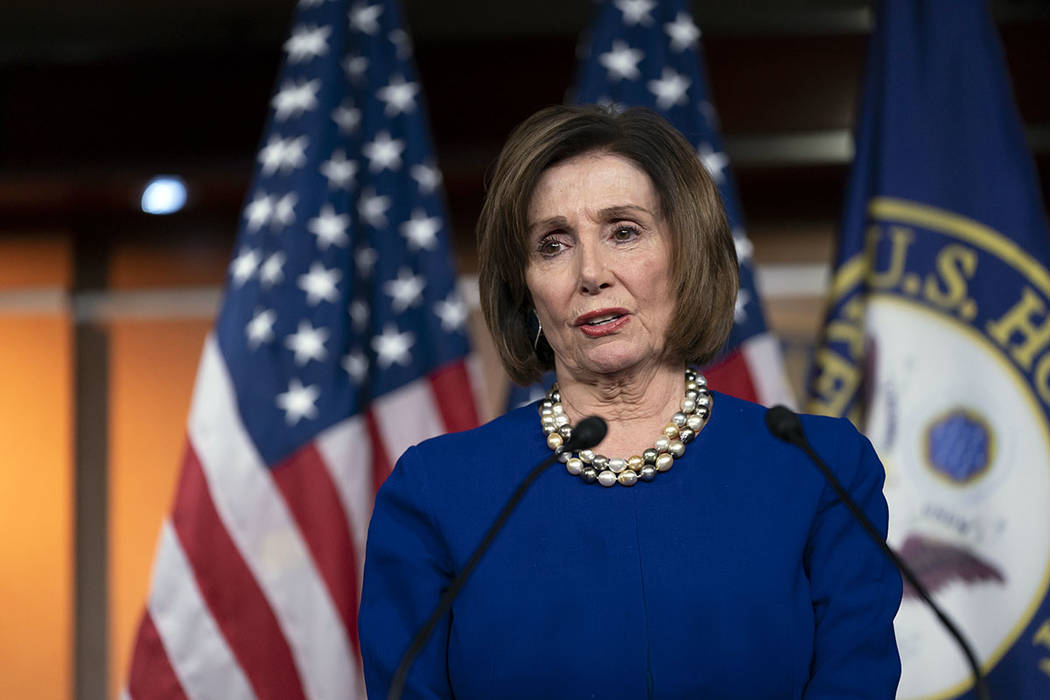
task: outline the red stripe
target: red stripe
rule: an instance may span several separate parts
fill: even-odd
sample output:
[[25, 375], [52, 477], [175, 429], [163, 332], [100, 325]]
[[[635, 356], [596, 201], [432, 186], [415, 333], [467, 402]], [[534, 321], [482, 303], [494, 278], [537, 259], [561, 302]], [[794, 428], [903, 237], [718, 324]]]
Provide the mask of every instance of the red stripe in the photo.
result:
[[172, 518], [174, 528], [184, 549], [203, 597], [230, 648], [259, 698], [304, 698], [301, 681], [288, 643], [264, 594], [223, 524], [211, 498], [204, 473], [191, 443], [187, 445]]
[[370, 410], [366, 413], [367, 424], [372, 451], [372, 466], [373, 488], [376, 493], [383, 482], [393, 469], [393, 465], [385, 448], [374, 411]]
[[746, 400], [757, 402], [758, 398], [757, 392], [750, 375], [750, 370], [742, 351], [737, 349], [718, 363], [704, 369], [703, 373], [707, 380], [710, 387], [724, 393]]
[[357, 585], [355, 564], [356, 554], [349, 528], [348, 517], [326, 464], [313, 443], [309, 443], [283, 462], [273, 468], [274, 479], [291, 511], [313, 557], [314, 563], [326, 584], [330, 595], [342, 619], [355, 653], [360, 653], [357, 632]]
[[431, 373], [429, 379], [435, 399], [443, 419], [446, 431], [451, 432], [466, 430], [476, 427], [479, 422], [467, 369], [464, 361], [460, 360], [449, 364]]
[[147, 609], [143, 616], [135, 641], [127, 689], [129, 695], [133, 698], [176, 700], [187, 700], [187, 696], [180, 683], [171, 664], [159, 634]]

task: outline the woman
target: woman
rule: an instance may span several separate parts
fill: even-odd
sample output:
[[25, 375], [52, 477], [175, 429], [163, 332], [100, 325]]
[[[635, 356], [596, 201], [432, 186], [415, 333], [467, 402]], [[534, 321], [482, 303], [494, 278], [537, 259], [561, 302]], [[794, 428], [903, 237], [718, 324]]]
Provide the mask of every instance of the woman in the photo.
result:
[[[433, 439], [408, 450], [379, 492], [368, 539], [360, 628], [368, 694], [383, 698], [402, 653], [515, 486], [585, 416], [597, 414], [608, 422], [608, 435], [594, 451], [573, 455], [541, 477], [521, 503], [412, 667], [405, 697], [510, 698], [571, 697], [618, 698], [893, 698], [900, 668], [891, 622], [901, 598], [901, 580], [800, 452], [772, 438], [764, 427], [762, 407], [707, 390], [704, 380], [686, 368], [711, 362], [730, 331], [737, 280], [735, 251], [716, 190], [686, 140], [658, 116], [639, 109], [615, 114], [584, 107], [552, 107], [533, 115], [512, 134], [498, 161], [478, 227], [482, 308], [506, 369], [517, 382], [529, 383], [553, 367], [559, 380], [545, 401], [516, 410], [476, 430]], [[805, 417], [806, 434], [883, 531], [888, 512], [881, 491], [884, 473], [870, 445], [847, 421]]]

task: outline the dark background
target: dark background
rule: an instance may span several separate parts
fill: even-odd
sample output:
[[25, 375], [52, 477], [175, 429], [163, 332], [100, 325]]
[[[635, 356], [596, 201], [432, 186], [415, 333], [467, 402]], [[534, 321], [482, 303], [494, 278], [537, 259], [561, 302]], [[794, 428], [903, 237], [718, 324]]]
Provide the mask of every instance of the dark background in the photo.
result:
[[[68, 0], [61, 2], [6, 0], [0, 8], [0, 235], [57, 229], [70, 232], [76, 243], [76, 288], [104, 287], [107, 250], [129, 238], [163, 247], [188, 246], [224, 262], [232, 241], [294, 5], [291, 0]], [[847, 134], [852, 122], [871, 20], [870, 3], [854, 0], [769, 0], [741, 2], [693, 2], [713, 89], [759, 262], [797, 256], [827, 262], [848, 166]], [[593, 11], [587, 0], [492, 2], [482, 0], [404, 0], [403, 6], [429, 108], [439, 163], [443, 169], [461, 269], [473, 269], [472, 226], [481, 202], [483, 176], [511, 126], [541, 106], [562, 101], [575, 71], [575, 41]], [[1050, 165], [1050, 4], [1043, 0], [996, 0], [990, 4], [1001, 31], [1020, 110], [1029, 132], [1045, 191]], [[142, 185], [154, 173], [177, 173], [189, 182], [188, 208], [171, 217], [148, 217], [137, 210]]]

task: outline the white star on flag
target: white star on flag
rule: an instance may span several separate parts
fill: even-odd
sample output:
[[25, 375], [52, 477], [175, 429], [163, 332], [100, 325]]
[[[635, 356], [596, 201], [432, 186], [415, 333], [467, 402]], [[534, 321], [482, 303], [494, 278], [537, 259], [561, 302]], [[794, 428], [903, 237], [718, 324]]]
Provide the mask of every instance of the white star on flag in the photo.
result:
[[359, 273], [362, 277], [366, 277], [370, 276], [377, 261], [378, 257], [378, 253], [374, 248], [368, 247], [363, 247], [355, 252], [355, 265]]
[[248, 337], [248, 347], [254, 350], [263, 343], [271, 341], [274, 336], [273, 327], [276, 320], [276, 311], [269, 309], [258, 309], [246, 327], [246, 333]]
[[459, 298], [457, 294], [453, 291], [445, 300], [437, 302], [434, 306], [434, 312], [441, 320], [443, 330], [451, 332], [462, 328], [463, 325], [467, 318], [467, 311], [466, 306]]
[[281, 251], [276, 251], [267, 258], [260, 269], [260, 283], [265, 289], [279, 283], [283, 280], [283, 267], [285, 260], [285, 254]]
[[686, 92], [690, 84], [689, 80], [683, 75], [676, 72], [673, 68], [664, 67], [660, 79], [649, 81], [648, 88], [654, 95], [659, 108], [665, 110], [675, 105], [680, 104], [686, 101]]
[[739, 289], [734, 306], [734, 319], [736, 323], [741, 323], [747, 320], [746, 306], [750, 299], [750, 293], [745, 289]]
[[378, 133], [373, 141], [363, 145], [362, 151], [369, 160], [369, 169], [373, 172], [380, 172], [385, 169], [396, 170], [402, 166], [401, 155], [405, 147], [404, 142], [398, 139], [392, 139], [388, 131], [384, 131]]
[[442, 178], [440, 171], [435, 167], [425, 164], [419, 164], [412, 166], [410, 172], [410, 176], [418, 183], [420, 190], [423, 194], [431, 194], [441, 184]]
[[415, 108], [415, 97], [419, 90], [418, 84], [413, 82], [406, 82], [402, 76], [398, 75], [391, 78], [390, 83], [377, 91], [377, 97], [387, 105], [384, 111], [386, 116], [391, 117], [408, 112]]
[[318, 217], [308, 220], [307, 229], [317, 237], [318, 246], [323, 250], [327, 250], [329, 246], [336, 245], [342, 247], [348, 243], [349, 239], [346, 232], [350, 222], [350, 217], [346, 214], [337, 214], [332, 204], [326, 204], [321, 207]]
[[292, 35], [284, 44], [284, 49], [287, 53], [289, 63], [295, 64], [327, 54], [328, 50], [327, 40], [332, 29], [327, 26], [311, 26], [301, 25], [294, 28]]
[[352, 184], [357, 171], [357, 162], [346, 159], [344, 151], [340, 149], [333, 152], [330, 158], [321, 165], [320, 172], [327, 178], [329, 189], [340, 189], [349, 190]]
[[738, 260], [742, 263], [749, 261], [753, 255], [753, 244], [742, 229], [734, 229], [733, 234], [734, 244]]
[[298, 286], [307, 294], [307, 303], [312, 306], [316, 306], [320, 301], [335, 302], [338, 298], [337, 284], [341, 277], [341, 271], [337, 268], [326, 269], [320, 262], [314, 261], [308, 273], [298, 276]]
[[360, 110], [353, 106], [349, 100], [344, 100], [338, 107], [334, 109], [331, 116], [338, 126], [341, 133], [352, 134], [356, 131], [361, 119], [361, 114]]
[[405, 60], [412, 56], [412, 46], [410, 38], [407, 32], [399, 28], [394, 30], [389, 33], [388, 38], [394, 45], [396, 50], [397, 56], [400, 60]]
[[623, 15], [624, 23], [629, 26], [640, 24], [647, 27], [653, 20], [649, 13], [655, 8], [656, 3], [649, 0], [616, 0], [615, 4], [616, 8], [620, 10]]
[[320, 390], [316, 384], [305, 388], [298, 378], [292, 378], [287, 392], [279, 394], [276, 398], [276, 403], [285, 413], [286, 422], [290, 425], [295, 425], [303, 418], [314, 419], [317, 415], [318, 411], [315, 403], [320, 394]]
[[355, 85], [359, 85], [367, 70], [369, 65], [368, 58], [364, 56], [352, 55], [346, 56], [341, 64], [348, 77]]
[[382, 228], [386, 226], [386, 211], [391, 207], [391, 201], [390, 197], [375, 194], [375, 189], [368, 188], [362, 195], [359, 202], [359, 212], [368, 224], [377, 229]]
[[384, 291], [392, 297], [392, 308], [395, 313], [401, 313], [410, 307], [415, 306], [420, 302], [425, 284], [424, 278], [413, 274], [409, 268], [403, 267], [399, 271], [397, 278], [386, 282], [383, 286]]
[[233, 278], [233, 283], [236, 288], [242, 285], [253, 276], [260, 262], [260, 254], [254, 249], [248, 249], [242, 249], [238, 255], [230, 264], [230, 272]]
[[349, 11], [349, 22], [351, 28], [372, 35], [379, 31], [378, 19], [384, 8], [380, 5], [375, 5], [369, 6], [362, 2], [357, 2]]
[[695, 45], [701, 34], [699, 29], [686, 12], [679, 12], [673, 22], [664, 25], [666, 31], [670, 38], [670, 45], [673, 51], [678, 52]]
[[373, 337], [371, 343], [373, 349], [377, 355], [377, 363], [380, 368], [387, 368], [395, 363], [407, 366], [412, 362], [409, 350], [414, 343], [414, 335], [410, 332], [399, 333], [393, 325], [388, 324], [381, 335]]
[[320, 88], [320, 80], [314, 80], [295, 82], [291, 81], [285, 82], [271, 100], [271, 104], [275, 111], [275, 118], [279, 121], [283, 121], [291, 117], [301, 116], [304, 112], [317, 108], [317, 93]]
[[354, 299], [349, 306], [349, 312], [354, 330], [359, 333], [363, 332], [367, 326], [370, 316], [370, 310], [368, 304], [364, 301], [360, 299]]
[[305, 150], [308, 144], [308, 139], [305, 135], [293, 138], [282, 139], [274, 134], [259, 152], [258, 160], [262, 165], [262, 171], [264, 175], [271, 175], [279, 169], [283, 172], [300, 167], [306, 163]]
[[276, 228], [292, 225], [295, 221], [295, 215], [294, 208], [297, 203], [298, 195], [294, 192], [288, 192], [277, 201], [270, 219], [271, 228]]
[[729, 162], [728, 156], [722, 152], [715, 152], [708, 143], [703, 143], [698, 150], [698, 155], [703, 165], [709, 174], [716, 183], [721, 183], [726, 179], [723, 170], [728, 166]]
[[624, 41], [614, 40], [610, 51], [599, 56], [599, 63], [606, 68], [609, 78], [614, 81], [624, 79], [637, 80], [641, 75], [637, 64], [644, 58], [643, 51], [630, 48]]
[[366, 377], [368, 372], [369, 364], [365, 354], [359, 351], [352, 351], [344, 357], [341, 364], [343, 368], [349, 375], [355, 384], [360, 384]]
[[422, 209], [415, 209], [411, 218], [400, 226], [400, 232], [407, 240], [409, 249], [414, 251], [422, 249], [429, 250], [434, 249], [437, 244], [437, 235], [441, 228], [441, 219], [437, 217], [428, 217]]
[[274, 209], [274, 203], [272, 198], [264, 193], [255, 193], [252, 201], [245, 207], [244, 216], [247, 220], [247, 227], [249, 231], [257, 231], [269, 221]]
[[297, 365], [303, 366], [312, 360], [321, 362], [328, 356], [324, 345], [330, 334], [329, 330], [324, 327], [314, 327], [309, 320], [301, 320], [297, 332], [288, 336], [285, 340], [285, 344], [294, 354], [294, 360]]

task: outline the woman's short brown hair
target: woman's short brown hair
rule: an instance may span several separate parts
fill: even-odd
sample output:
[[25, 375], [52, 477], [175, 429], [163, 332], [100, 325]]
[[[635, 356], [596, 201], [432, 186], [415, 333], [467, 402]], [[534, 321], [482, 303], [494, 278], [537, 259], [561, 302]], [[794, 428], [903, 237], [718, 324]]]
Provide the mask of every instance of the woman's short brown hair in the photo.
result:
[[539, 379], [543, 371], [554, 368], [551, 352], [537, 352], [533, 347], [535, 323], [530, 317], [534, 306], [524, 277], [528, 263], [528, 209], [536, 184], [545, 170], [562, 161], [590, 152], [612, 153], [631, 160], [649, 176], [659, 199], [660, 214], [671, 233], [671, 285], [675, 298], [675, 308], [665, 345], [668, 359], [699, 365], [710, 363], [724, 343], [733, 325], [733, 310], [739, 281], [735, 248], [718, 191], [688, 141], [657, 113], [636, 107], [620, 112], [589, 106], [552, 106], [535, 113], [512, 132], [500, 155], [491, 178], [477, 228], [480, 271], [479, 278], [481, 307], [506, 371], [515, 382], [526, 385]]

